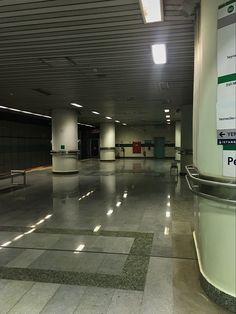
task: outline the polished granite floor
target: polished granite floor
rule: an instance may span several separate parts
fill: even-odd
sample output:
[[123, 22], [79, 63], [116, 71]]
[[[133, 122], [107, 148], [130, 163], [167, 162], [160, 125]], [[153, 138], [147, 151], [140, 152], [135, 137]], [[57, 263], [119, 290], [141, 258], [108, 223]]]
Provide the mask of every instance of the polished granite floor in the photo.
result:
[[0, 182], [0, 313], [31, 314], [35, 313], [124, 314], [182, 314], [227, 313], [208, 299], [199, 285], [197, 263], [192, 236], [193, 222], [193, 196], [189, 191], [184, 178], [178, 178], [169, 174], [170, 161], [144, 160], [117, 160], [113, 163], [88, 160], [79, 163], [80, 175], [52, 175], [50, 169], [28, 172], [27, 177], [27, 187], [7, 188], [10, 183], [6, 180]]

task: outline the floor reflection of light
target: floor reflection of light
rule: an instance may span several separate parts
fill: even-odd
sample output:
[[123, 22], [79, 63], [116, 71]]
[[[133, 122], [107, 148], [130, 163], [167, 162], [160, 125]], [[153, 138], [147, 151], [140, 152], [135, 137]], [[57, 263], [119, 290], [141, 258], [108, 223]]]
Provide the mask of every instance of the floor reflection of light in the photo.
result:
[[123, 194], [123, 198], [127, 198], [127, 195], [129, 194], [125, 193]]
[[170, 202], [168, 202], [167, 205], [169, 208], [171, 206]]
[[102, 225], [98, 225], [94, 228], [93, 232], [98, 232], [100, 230], [101, 226]]
[[35, 228], [32, 229], [24, 233], [26, 235], [27, 235], [35, 231], [37, 229]]
[[86, 246], [84, 244], [80, 244], [76, 249], [74, 252], [76, 254], [80, 253], [84, 248]]
[[11, 244], [12, 242], [13, 241], [9, 241], [7, 242], [2, 244], [2, 245], [0, 246], [5, 247]]
[[116, 207], [120, 207], [121, 203], [119, 200], [116, 204]]
[[107, 211], [107, 216], [109, 216], [113, 214], [113, 210], [111, 209]]
[[168, 199], [172, 198], [170, 197], [172, 196], [168, 195]]
[[46, 219], [41, 219], [40, 221], [35, 224], [38, 225], [42, 224], [45, 220]]
[[166, 218], [170, 218], [171, 214], [171, 212], [170, 211], [166, 211]]
[[170, 232], [169, 227], [165, 227], [164, 231], [164, 235], [169, 235], [169, 230]]
[[17, 241], [18, 240], [24, 236], [24, 234], [20, 234], [22, 235], [16, 236], [13, 240], [13, 241]]
[[32, 233], [38, 228], [36, 227], [40, 225], [44, 222], [52, 217], [52, 214], [49, 214], [47, 215], [42, 219], [33, 225], [30, 226], [30, 228], [33, 228], [28, 231], [15, 237], [13, 240], [7, 242], [0, 245], [0, 250], [4, 247], [8, 246], [10, 244], [14, 241], [16, 241], [20, 239], [24, 236]]

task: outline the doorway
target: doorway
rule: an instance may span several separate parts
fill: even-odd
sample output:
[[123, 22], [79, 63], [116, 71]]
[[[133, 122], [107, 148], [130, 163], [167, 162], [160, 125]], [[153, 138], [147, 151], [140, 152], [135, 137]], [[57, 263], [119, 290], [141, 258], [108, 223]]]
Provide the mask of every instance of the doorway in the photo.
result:
[[163, 137], [158, 137], [154, 138], [154, 157], [157, 159], [164, 159], [165, 157], [165, 138]]

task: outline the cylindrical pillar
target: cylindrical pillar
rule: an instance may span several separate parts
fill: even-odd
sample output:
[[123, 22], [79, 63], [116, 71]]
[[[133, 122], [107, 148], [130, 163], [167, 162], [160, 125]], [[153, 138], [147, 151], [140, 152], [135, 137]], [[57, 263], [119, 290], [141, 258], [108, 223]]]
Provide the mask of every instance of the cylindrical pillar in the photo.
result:
[[104, 123], [100, 125], [100, 160], [103, 161], [114, 161], [115, 159], [115, 124], [111, 122], [112, 123]]
[[[211, 1], [207, 0], [201, 0], [201, 8], [198, 14], [196, 22], [195, 43], [194, 99], [193, 116], [193, 155], [194, 165], [198, 170], [200, 178], [212, 181], [214, 185], [209, 186], [208, 190], [214, 193], [219, 198], [227, 198], [225, 188], [217, 189], [221, 182], [227, 182], [235, 180], [233, 171], [231, 178], [224, 176], [223, 151], [223, 146], [217, 144], [217, 119], [216, 117], [218, 81], [217, 60], [218, 49], [224, 49], [226, 45], [217, 48], [218, 20], [219, 6], [223, 5], [224, 14], [226, 19], [220, 23], [225, 26], [229, 25], [232, 21], [228, 15], [233, 13], [236, 14], [236, 3], [232, 1], [222, 0]], [[235, 235], [236, 231], [235, 216], [236, 209], [235, 205], [229, 205], [223, 201], [211, 200], [203, 196], [196, 196], [195, 199], [196, 210], [195, 215], [196, 219], [195, 224], [194, 238], [198, 256], [199, 267], [201, 272], [201, 282], [204, 289], [209, 296], [217, 303], [232, 311], [236, 310], [235, 306], [236, 302], [236, 287], [235, 283], [236, 273], [236, 244]], [[232, 43], [235, 37], [229, 35], [224, 37], [228, 44]], [[226, 64], [230, 59], [222, 55], [221, 62]], [[201, 184], [200, 184], [198, 190], [203, 193]]]
[[52, 169], [54, 173], [74, 173], [78, 172], [78, 137], [77, 114], [75, 110], [69, 110], [58, 109], [53, 111], [52, 116]]

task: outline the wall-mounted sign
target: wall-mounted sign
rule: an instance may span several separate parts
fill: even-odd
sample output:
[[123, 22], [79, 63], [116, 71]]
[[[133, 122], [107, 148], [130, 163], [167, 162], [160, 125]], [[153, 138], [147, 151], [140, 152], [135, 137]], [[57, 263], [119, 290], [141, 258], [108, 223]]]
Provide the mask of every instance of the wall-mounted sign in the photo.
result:
[[133, 142], [133, 153], [136, 154], [140, 154], [141, 152], [141, 142]]
[[229, 130], [231, 129], [223, 130], [217, 130], [217, 133], [218, 145], [221, 145], [236, 144], [236, 130], [234, 129]]
[[236, 150], [224, 150], [223, 153], [223, 176], [229, 177], [233, 177], [236, 178]]
[[236, 0], [231, 0], [219, 6], [218, 17], [218, 79], [217, 106], [217, 119], [218, 141], [218, 145], [229, 144], [234, 144], [236, 141], [235, 135], [230, 135], [236, 133]]

